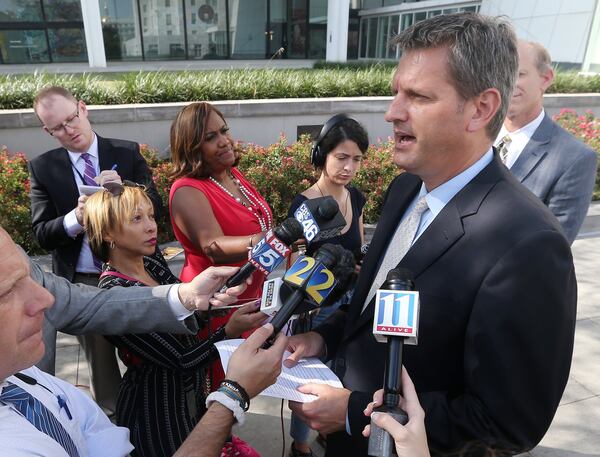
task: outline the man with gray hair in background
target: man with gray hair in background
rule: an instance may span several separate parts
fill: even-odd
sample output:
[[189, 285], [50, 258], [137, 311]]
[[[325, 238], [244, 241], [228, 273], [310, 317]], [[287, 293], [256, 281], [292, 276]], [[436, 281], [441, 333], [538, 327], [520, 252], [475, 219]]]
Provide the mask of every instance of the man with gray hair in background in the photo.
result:
[[519, 65], [517, 82], [503, 127], [497, 137], [496, 142], [500, 157], [516, 178], [546, 204], [559, 221], [570, 244], [574, 241], [585, 218], [591, 199], [597, 172], [597, 155], [595, 151], [577, 139], [552, 120], [543, 109], [543, 94], [553, 82], [554, 74], [549, 53], [540, 43], [520, 41], [518, 45]]
[[308, 384], [299, 389], [319, 397], [310, 403], [290, 403], [291, 409], [313, 428], [327, 434], [327, 456], [366, 456], [367, 446], [361, 432], [369, 419], [362, 414], [374, 391], [380, 389], [386, 365], [386, 345], [378, 343], [372, 334], [376, 292], [391, 269], [398, 267], [411, 271], [420, 298], [419, 345], [404, 347], [403, 362], [411, 376], [423, 408], [430, 449], [433, 455], [461, 454], [483, 456], [491, 449], [501, 456], [529, 450], [539, 442], [550, 425], [568, 379], [573, 346], [576, 311], [576, 283], [571, 250], [557, 220], [545, 206], [510, 174], [492, 146], [507, 112], [517, 72], [517, 41], [511, 25], [502, 19], [467, 13], [435, 16], [405, 29], [394, 41], [403, 51], [392, 84], [394, 97], [384, 118], [393, 125], [395, 144], [393, 162], [404, 170], [389, 186], [379, 222], [357, 280], [353, 299], [347, 310], [339, 310], [313, 332], [289, 337], [287, 366], [306, 356], [327, 355], [345, 388]]

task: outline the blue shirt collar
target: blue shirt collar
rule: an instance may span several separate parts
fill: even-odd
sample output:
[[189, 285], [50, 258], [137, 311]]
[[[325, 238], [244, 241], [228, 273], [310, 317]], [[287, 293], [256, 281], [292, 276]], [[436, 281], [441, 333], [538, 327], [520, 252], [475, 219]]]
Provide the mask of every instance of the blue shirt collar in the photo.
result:
[[427, 202], [429, 211], [432, 213], [434, 218], [438, 215], [449, 201], [489, 164], [493, 158], [493, 152], [492, 147], [476, 162], [468, 168], [456, 176], [437, 187], [428, 193], [423, 182], [417, 199], [424, 195]]

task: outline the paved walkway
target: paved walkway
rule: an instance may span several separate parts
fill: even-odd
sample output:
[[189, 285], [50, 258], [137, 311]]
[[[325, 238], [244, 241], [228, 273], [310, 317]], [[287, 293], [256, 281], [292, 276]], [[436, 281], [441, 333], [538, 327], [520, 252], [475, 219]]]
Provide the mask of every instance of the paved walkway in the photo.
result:
[[[569, 382], [551, 427], [539, 446], [521, 457], [583, 457], [600, 456], [600, 275], [596, 268], [600, 268], [600, 204], [595, 204], [590, 207], [586, 221], [572, 248], [578, 280], [578, 307], [574, 354]], [[265, 397], [258, 397], [252, 401], [249, 417], [244, 427], [234, 431], [248, 441], [265, 457], [281, 457], [283, 444], [280, 419], [281, 401]], [[76, 338], [60, 334], [57, 343], [57, 375], [71, 382], [86, 386], [90, 383], [83, 352], [79, 351]], [[289, 428], [289, 410], [285, 404], [283, 410], [283, 421], [285, 425], [286, 448], [291, 440], [287, 434]], [[313, 449], [318, 457], [323, 456], [323, 449], [315, 442]]]

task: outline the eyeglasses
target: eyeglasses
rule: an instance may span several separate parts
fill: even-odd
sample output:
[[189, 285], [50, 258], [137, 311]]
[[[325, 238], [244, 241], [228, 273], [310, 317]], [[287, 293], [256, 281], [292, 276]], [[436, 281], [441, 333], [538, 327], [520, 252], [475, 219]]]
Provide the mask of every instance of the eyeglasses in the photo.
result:
[[54, 136], [57, 134], [61, 134], [66, 131], [65, 128], [70, 127], [71, 128], [78, 123], [79, 119], [79, 104], [78, 102], [76, 112], [68, 118], [58, 126], [54, 128], [50, 128], [46, 127], [46, 131], [52, 136]]

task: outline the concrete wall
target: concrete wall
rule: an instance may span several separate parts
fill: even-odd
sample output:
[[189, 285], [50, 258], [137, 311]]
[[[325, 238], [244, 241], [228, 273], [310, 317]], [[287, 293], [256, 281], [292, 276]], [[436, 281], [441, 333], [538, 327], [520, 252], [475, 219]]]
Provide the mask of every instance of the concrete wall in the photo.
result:
[[[298, 126], [321, 125], [334, 113], [344, 112], [355, 118], [365, 126], [372, 143], [391, 134], [391, 126], [382, 119], [392, 97], [360, 97], [356, 98], [331, 98], [311, 99], [226, 101], [214, 103], [225, 115], [235, 139], [267, 146], [277, 141], [282, 133], [292, 142], [296, 139]], [[95, 129], [102, 136], [127, 139], [145, 143], [162, 151], [168, 147], [170, 125], [176, 114], [186, 103], [101, 106], [89, 106], [90, 118]], [[7, 146], [10, 151], [21, 151], [31, 158], [57, 146], [57, 141], [42, 130], [38, 120], [31, 109], [21, 110], [0, 110], [0, 144]], [[572, 108], [582, 113], [589, 109], [600, 116], [600, 94], [577, 95], [550, 95], [545, 98], [546, 111], [552, 115], [558, 113], [561, 108]]]

